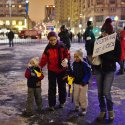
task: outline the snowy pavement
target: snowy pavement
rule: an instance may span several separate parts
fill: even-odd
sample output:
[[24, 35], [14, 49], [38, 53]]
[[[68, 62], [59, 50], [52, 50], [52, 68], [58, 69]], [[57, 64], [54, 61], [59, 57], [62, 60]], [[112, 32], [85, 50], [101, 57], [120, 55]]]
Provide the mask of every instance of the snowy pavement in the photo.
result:
[[[47, 100], [48, 85], [47, 87], [47, 73], [46, 66], [43, 70], [45, 77], [43, 81], [42, 82], [42, 89], [43, 105], [44, 113], [41, 115], [36, 114], [35, 116], [28, 118], [21, 117], [21, 114], [25, 107], [25, 103], [27, 95], [27, 91], [26, 80], [24, 77], [24, 72], [26, 68], [28, 62], [31, 57], [37, 56], [41, 57], [41, 55], [46, 45], [47, 44], [35, 43], [30, 43], [26, 44], [20, 44], [16, 45], [12, 48], [7, 45], [0, 45], [0, 124], [3, 125], [47, 125], [51, 124], [56, 125], [103, 125], [107, 124], [112, 125], [124, 125], [125, 123], [125, 73], [124, 75], [116, 76], [113, 84], [112, 91], [113, 98], [114, 104], [115, 115], [116, 115], [114, 122], [110, 123], [107, 123], [107, 121], [105, 121], [101, 123], [96, 123], [95, 119], [99, 112], [99, 109], [97, 95], [97, 90], [95, 78], [96, 77], [92, 76], [91, 81], [89, 85], [89, 103], [88, 110], [86, 116], [79, 116], [75, 113], [73, 111], [74, 106], [71, 102], [71, 98], [67, 98], [67, 100], [66, 105], [64, 109], [58, 109], [57, 107], [57, 111], [53, 112], [49, 112], [47, 109], [48, 105]], [[74, 51], [79, 48], [82, 48], [84, 52], [84, 56], [86, 53], [84, 49], [84, 45], [83, 43], [77, 44], [79, 43], [73, 43], [71, 49], [71, 56], [73, 56]], [[57, 106], [58, 104], [58, 98], [57, 100]]]

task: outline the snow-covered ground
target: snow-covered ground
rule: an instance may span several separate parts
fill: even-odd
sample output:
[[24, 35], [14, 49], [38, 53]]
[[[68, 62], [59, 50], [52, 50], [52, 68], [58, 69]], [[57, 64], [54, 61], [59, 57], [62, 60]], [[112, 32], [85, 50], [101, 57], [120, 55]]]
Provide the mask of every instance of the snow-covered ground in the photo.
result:
[[[50, 123], [54, 123], [54, 119], [56, 122], [56, 116], [58, 120], [64, 115], [65, 116], [63, 121], [68, 118], [68, 114], [64, 114], [73, 106], [69, 102], [70, 99], [67, 100], [66, 108], [62, 111], [63, 110], [59, 111], [60, 114], [56, 113], [54, 114], [48, 113], [47, 117], [43, 115], [43, 116], [36, 117], [30, 118], [25, 118], [21, 117], [21, 114], [25, 107], [25, 104], [27, 93], [26, 79], [24, 77], [24, 72], [26, 68], [26, 66], [30, 58], [37, 56], [41, 57], [41, 55], [46, 45], [46, 44], [35, 44], [29, 43], [31, 44], [26, 44], [16, 45], [12, 48], [7, 45], [1, 45], [0, 48], [0, 125], [32, 125], [40, 125], [38, 124], [44, 125], [41, 121], [47, 120], [48, 124]], [[125, 119], [122, 118], [124, 117], [120, 117], [121, 115], [125, 116], [125, 86], [125, 79], [124, 75], [120, 75], [122, 76], [116, 76], [113, 86], [112, 90], [113, 98], [115, 104], [115, 108], [116, 114], [119, 117], [116, 117], [116, 121], [112, 124], [113, 125], [116, 123], [119, 123], [115, 125], [124, 125], [125, 123]], [[83, 122], [84, 121], [88, 121], [88, 123], [92, 123], [92, 122], [97, 115], [98, 111], [97, 90], [95, 81], [93, 76], [90, 86], [89, 91], [90, 109], [89, 107], [88, 112], [87, 117], [79, 119]], [[46, 66], [43, 70], [45, 77], [43, 81], [42, 82], [42, 94], [44, 102], [43, 103], [43, 107], [46, 108], [47, 106], [47, 95], [48, 91], [47, 80], [47, 73]], [[73, 55], [74, 51], [80, 48], [84, 51], [84, 56], [86, 56], [86, 54], [83, 43], [79, 44], [77, 43], [73, 43], [71, 49], [71, 57], [73, 57]], [[63, 124], [79, 124], [78, 120], [77, 123], [73, 121], [67, 121], [67, 122]], [[95, 108], [97, 108], [97, 111], [95, 111]], [[60, 123], [62, 120], [61, 118]], [[68, 105], [70, 104], [71, 106]]]

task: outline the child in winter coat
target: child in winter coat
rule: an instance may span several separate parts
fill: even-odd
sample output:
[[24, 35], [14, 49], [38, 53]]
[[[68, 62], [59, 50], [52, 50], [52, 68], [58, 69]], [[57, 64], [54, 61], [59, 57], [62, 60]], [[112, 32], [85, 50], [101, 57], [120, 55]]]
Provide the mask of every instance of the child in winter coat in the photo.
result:
[[81, 115], [85, 115], [87, 110], [88, 102], [88, 95], [87, 97], [88, 86], [89, 80], [91, 76], [91, 69], [87, 63], [88, 62], [83, 61], [83, 53], [81, 49], [77, 50], [74, 54], [74, 56], [73, 69], [72, 74], [74, 78], [74, 92], [73, 94], [75, 106], [75, 110], [78, 111], [79, 111], [80, 106], [81, 108], [80, 116]]
[[26, 105], [26, 109], [23, 113], [24, 116], [32, 116], [34, 114], [33, 111], [33, 106], [34, 98], [39, 112], [41, 112], [42, 106], [41, 88], [41, 81], [44, 77], [42, 71], [39, 67], [38, 65], [39, 63], [39, 57], [35, 57], [33, 58], [29, 61], [28, 66], [25, 72], [25, 76], [27, 79], [28, 93]]

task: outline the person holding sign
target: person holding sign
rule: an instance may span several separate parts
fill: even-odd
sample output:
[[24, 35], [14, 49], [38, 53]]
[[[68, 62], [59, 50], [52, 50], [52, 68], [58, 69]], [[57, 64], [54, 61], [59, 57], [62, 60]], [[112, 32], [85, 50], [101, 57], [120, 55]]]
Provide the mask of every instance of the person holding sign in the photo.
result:
[[[99, 102], [100, 112], [99, 117], [98, 115], [97, 120], [103, 120], [107, 117], [106, 116], [108, 112], [108, 116], [109, 120], [113, 120], [114, 118], [113, 101], [112, 102], [111, 92], [111, 88], [113, 83], [114, 77], [114, 73], [116, 69], [116, 63], [119, 59], [121, 51], [120, 50], [120, 46], [119, 41], [118, 43], [116, 38], [114, 50], [109, 51], [104, 53], [98, 56], [101, 58], [101, 64], [97, 66], [95, 66], [95, 72], [97, 84], [98, 90], [98, 98]], [[107, 36], [113, 33], [113, 28], [111, 24], [111, 22], [112, 22], [110, 18], [107, 18], [103, 26], [102, 27], [101, 32], [102, 30], [102, 34], [100, 38]]]

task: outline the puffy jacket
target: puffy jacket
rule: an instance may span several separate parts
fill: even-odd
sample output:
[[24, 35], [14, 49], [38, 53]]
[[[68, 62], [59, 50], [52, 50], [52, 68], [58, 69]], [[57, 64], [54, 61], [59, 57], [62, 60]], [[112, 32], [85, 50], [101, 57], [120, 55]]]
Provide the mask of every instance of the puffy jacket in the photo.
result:
[[[27, 79], [27, 86], [30, 88], [36, 88], [41, 87], [41, 81], [44, 77], [44, 76], [40, 68], [36, 67], [31, 67], [27, 68], [25, 72], [25, 76]], [[38, 77], [36, 73], [34, 72], [36, 71], [40, 73], [42, 74]]]
[[89, 80], [91, 76], [91, 70], [88, 64], [84, 61], [79, 61], [81, 62], [73, 62], [73, 70], [72, 74], [75, 79], [74, 78], [74, 83], [77, 84], [79, 84], [84, 85], [89, 83]]
[[63, 44], [58, 41], [56, 45], [54, 46], [53, 46], [50, 44], [47, 45], [42, 55], [42, 57], [40, 61], [40, 64], [38, 64], [42, 67], [44, 67], [47, 63], [48, 67], [47, 65], [49, 71], [52, 71], [58, 73], [62, 72], [66, 70], [66, 68], [63, 68], [61, 65], [62, 60], [66, 59], [65, 58], [69, 59], [69, 52], [67, 48], [66, 48], [64, 44]]

